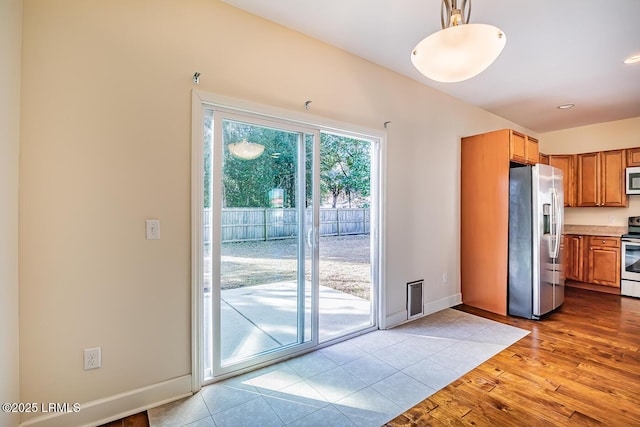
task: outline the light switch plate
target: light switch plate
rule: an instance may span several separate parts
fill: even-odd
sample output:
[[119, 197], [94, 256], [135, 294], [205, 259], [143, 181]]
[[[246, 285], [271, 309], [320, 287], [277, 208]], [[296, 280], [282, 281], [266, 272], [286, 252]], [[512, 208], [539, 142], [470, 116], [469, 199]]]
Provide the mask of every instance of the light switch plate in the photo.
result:
[[158, 220], [146, 220], [146, 239], [149, 240], [153, 240], [160, 239], [160, 221]]

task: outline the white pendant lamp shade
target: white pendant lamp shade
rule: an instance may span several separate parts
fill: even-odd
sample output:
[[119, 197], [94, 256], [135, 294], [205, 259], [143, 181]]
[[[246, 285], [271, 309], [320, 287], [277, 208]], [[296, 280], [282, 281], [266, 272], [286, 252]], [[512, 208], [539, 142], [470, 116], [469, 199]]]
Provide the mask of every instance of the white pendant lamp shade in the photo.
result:
[[500, 29], [494, 26], [485, 24], [468, 24], [471, 10], [471, 0], [442, 0], [441, 7], [441, 18], [442, 30], [432, 34], [421, 41], [412, 51], [411, 58], [413, 65], [424, 75], [433, 80], [441, 82], [460, 82], [475, 76], [483, 71], [491, 65], [504, 49], [506, 42], [506, 36]]
[[262, 154], [264, 150], [264, 145], [248, 142], [245, 138], [241, 142], [228, 144], [228, 148], [232, 155], [237, 158], [243, 160], [250, 160], [258, 158]]
[[458, 82], [466, 80], [477, 75], [490, 66], [501, 53], [506, 43], [506, 37], [502, 31], [495, 26], [484, 24], [464, 24], [446, 28], [423, 39], [415, 48], [411, 56], [412, 63], [422, 74], [433, 80], [443, 82]]

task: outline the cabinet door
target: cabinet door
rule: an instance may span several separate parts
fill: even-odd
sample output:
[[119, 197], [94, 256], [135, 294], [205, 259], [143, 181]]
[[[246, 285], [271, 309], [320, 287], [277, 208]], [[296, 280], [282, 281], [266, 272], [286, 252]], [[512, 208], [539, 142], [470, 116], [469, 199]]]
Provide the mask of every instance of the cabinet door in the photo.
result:
[[544, 164], [549, 165], [549, 156], [545, 154], [541, 153], [539, 153], [539, 162], [540, 164]]
[[627, 207], [627, 199], [625, 181], [626, 177], [625, 175], [626, 161], [625, 150], [602, 151], [600, 158], [601, 164], [601, 183], [600, 206], [623, 207]]
[[511, 131], [510, 140], [510, 160], [516, 162], [526, 164], [526, 137], [525, 135], [515, 131]]
[[562, 280], [566, 280], [569, 273], [570, 273], [569, 268], [569, 262], [568, 264], [569, 258], [568, 242], [569, 240], [567, 235], [563, 235], [561, 240], [560, 251], [561, 257], [560, 262], [561, 260], [561, 266], [560, 275]]
[[526, 138], [525, 155], [527, 164], [534, 164], [538, 163], [539, 157], [539, 149], [538, 140], [527, 136]]
[[635, 147], [637, 148], [631, 148], [626, 150], [627, 154], [627, 166], [630, 167], [635, 167], [640, 166], [640, 147]]
[[601, 246], [591, 246], [589, 249], [589, 265], [588, 282], [607, 286], [616, 287], [620, 287], [620, 248]]
[[566, 278], [572, 280], [584, 282], [584, 274], [583, 236], [579, 235], [567, 235], [567, 267]]
[[575, 155], [548, 155], [548, 165], [561, 169], [563, 172], [564, 200], [564, 207], [571, 207], [575, 206]]
[[577, 194], [577, 201], [576, 205], [580, 207], [590, 207], [599, 206], [600, 178], [600, 152], [596, 153], [577, 154], [577, 180], [576, 184]]

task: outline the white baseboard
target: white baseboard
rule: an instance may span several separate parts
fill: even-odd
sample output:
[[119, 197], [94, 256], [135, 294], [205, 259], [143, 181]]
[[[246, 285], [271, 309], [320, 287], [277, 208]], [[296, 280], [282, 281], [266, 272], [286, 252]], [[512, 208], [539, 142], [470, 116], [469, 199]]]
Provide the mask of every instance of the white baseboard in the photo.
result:
[[408, 312], [406, 309], [392, 314], [386, 317], [384, 327], [386, 329], [390, 329], [403, 323], [407, 322]]
[[[415, 320], [444, 309], [449, 308], [462, 303], [462, 297], [461, 292], [438, 300], [424, 304], [423, 305], [423, 315], [410, 320]], [[390, 329], [411, 321], [406, 319], [408, 314], [407, 310], [401, 310], [385, 318], [385, 329]]]
[[191, 374], [160, 383], [82, 404], [78, 413], [47, 413], [20, 423], [20, 427], [47, 427], [96, 426], [144, 411], [150, 408], [192, 395]]
[[433, 302], [428, 303], [424, 305], [424, 311], [425, 315], [431, 314], [444, 309], [449, 308], [462, 303], [462, 293], [458, 293]]

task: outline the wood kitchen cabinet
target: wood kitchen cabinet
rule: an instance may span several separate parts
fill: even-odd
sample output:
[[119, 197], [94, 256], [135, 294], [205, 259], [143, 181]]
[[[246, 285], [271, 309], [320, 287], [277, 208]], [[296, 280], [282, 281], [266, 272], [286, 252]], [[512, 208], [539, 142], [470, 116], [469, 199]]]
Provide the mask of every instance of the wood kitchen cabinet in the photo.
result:
[[507, 315], [508, 239], [509, 199], [509, 175], [510, 161], [513, 157], [512, 132], [508, 129], [462, 138], [461, 145], [461, 225], [460, 232], [462, 237], [460, 247], [460, 267], [462, 300], [465, 304], [502, 315]]
[[526, 136], [526, 143], [525, 156], [527, 164], [537, 164], [539, 160], [539, 144], [538, 140], [529, 136]]
[[585, 238], [581, 235], [565, 235], [565, 279], [578, 281], [582, 282], [586, 281], [584, 273], [584, 263], [585, 259], [584, 252], [584, 244]]
[[614, 288], [620, 288], [621, 250], [619, 237], [576, 235], [564, 235], [565, 245], [564, 267], [566, 280], [571, 281], [568, 285], [598, 291], [613, 293], [619, 293]]
[[601, 198], [600, 200], [601, 206], [620, 207], [626, 207], [628, 204], [626, 190], [626, 150], [613, 150], [601, 152]]
[[513, 130], [509, 130], [509, 147], [510, 159], [511, 161], [523, 164], [535, 164], [539, 162], [539, 148], [538, 140]]
[[561, 169], [563, 173], [564, 199], [564, 207], [572, 207], [576, 205], [575, 198], [575, 161], [576, 155], [548, 155], [548, 165]]
[[539, 162], [540, 164], [544, 164], [549, 165], [549, 156], [545, 154], [541, 153], [539, 153]]
[[577, 206], [583, 207], [588, 206], [599, 206], [600, 185], [600, 153], [596, 152], [577, 155]]
[[626, 150], [627, 154], [627, 166], [630, 167], [636, 167], [640, 166], [640, 147], [635, 147], [637, 148], [631, 148]]
[[620, 273], [621, 259], [620, 238], [611, 237], [589, 236], [588, 263], [588, 273], [587, 282], [612, 287], [620, 287]]
[[627, 207], [627, 201], [625, 185], [626, 151], [621, 149], [601, 152], [577, 154], [576, 206], [583, 207], [596, 207], [600, 206], [619, 207]]
[[460, 232], [463, 237], [460, 247], [461, 264], [460, 271], [462, 299], [465, 304], [502, 315], [507, 315], [509, 192], [509, 182], [510, 162], [525, 164], [537, 164], [539, 159], [538, 141], [519, 132], [509, 129], [495, 131], [463, 138], [461, 144], [461, 220]]
[[539, 159], [538, 141], [510, 128], [497, 131], [461, 138], [461, 157], [460, 232], [462, 237], [460, 245], [460, 276], [462, 300], [467, 305], [502, 315], [507, 315], [508, 273], [508, 265], [510, 168], [512, 162], [523, 164], [537, 164]]

